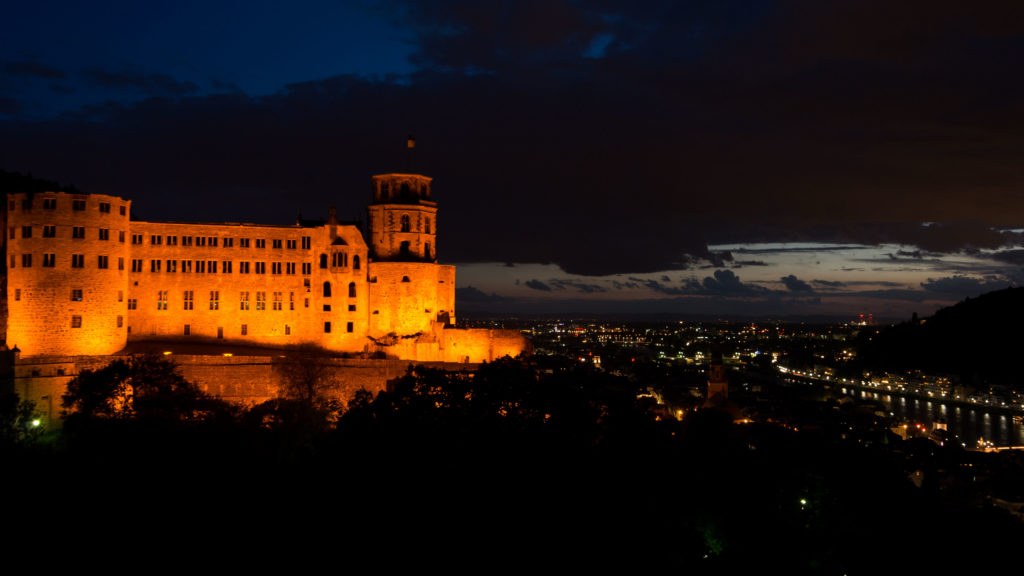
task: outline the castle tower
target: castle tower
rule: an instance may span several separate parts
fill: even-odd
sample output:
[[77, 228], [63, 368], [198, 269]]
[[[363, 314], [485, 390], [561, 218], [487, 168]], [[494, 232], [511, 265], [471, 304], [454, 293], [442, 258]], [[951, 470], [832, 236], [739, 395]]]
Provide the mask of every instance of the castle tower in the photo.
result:
[[4, 247], [4, 285], [6, 304], [5, 342], [8, 347], [16, 346], [27, 356], [112, 354], [125, 346], [127, 335], [126, 315], [128, 282], [127, 269], [130, 202], [114, 196], [44, 192], [8, 194], [3, 208], [6, 240]]
[[722, 400], [728, 399], [728, 383], [725, 374], [722, 351], [716, 347], [712, 352], [711, 357], [711, 361], [708, 372], [707, 397], [709, 401], [716, 395], [720, 396]]
[[372, 176], [373, 201], [368, 208], [368, 241], [371, 258], [377, 261], [427, 262], [436, 263], [436, 222], [437, 204], [431, 200], [431, 178], [415, 174], [392, 173]]

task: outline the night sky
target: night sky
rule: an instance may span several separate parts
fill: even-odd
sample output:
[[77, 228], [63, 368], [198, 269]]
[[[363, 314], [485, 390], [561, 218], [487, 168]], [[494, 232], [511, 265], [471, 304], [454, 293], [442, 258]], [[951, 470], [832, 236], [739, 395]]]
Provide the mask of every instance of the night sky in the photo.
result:
[[364, 219], [371, 174], [407, 170], [406, 135], [417, 136], [411, 170], [432, 176], [440, 212], [438, 253], [442, 262], [458, 265], [458, 311], [673, 313], [766, 317], [869, 314], [900, 319], [1024, 280], [1024, 2], [834, 0], [675, 2], [468, 1], [368, 2], [18, 2], [5, 7], [0, 42], [0, 167], [132, 200], [136, 219], [292, 223], [296, 216], [325, 217], [332, 204], [344, 220]]

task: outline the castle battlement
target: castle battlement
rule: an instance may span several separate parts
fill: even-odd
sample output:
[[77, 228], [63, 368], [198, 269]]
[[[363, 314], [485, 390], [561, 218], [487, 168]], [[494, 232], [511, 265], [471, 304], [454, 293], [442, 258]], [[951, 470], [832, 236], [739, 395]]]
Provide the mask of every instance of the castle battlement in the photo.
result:
[[3, 257], [0, 293], [0, 336], [9, 348], [17, 347], [23, 357], [110, 355], [124, 348], [129, 342], [151, 340], [205, 341], [281, 347], [311, 345], [337, 352], [380, 355], [414, 361], [477, 363], [528, 350], [529, 344], [520, 334], [455, 329], [455, 267], [436, 263], [437, 205], [431, 198], [431, 178], [414, 174], [374, 175], [366, 236], [355, 224], [339, 223], [332, 212], [328, 220], [285, 226], [251, 224], [132, 221], [130, 200], [108, 195], [55, 192], [8, 194], [3, 206]]

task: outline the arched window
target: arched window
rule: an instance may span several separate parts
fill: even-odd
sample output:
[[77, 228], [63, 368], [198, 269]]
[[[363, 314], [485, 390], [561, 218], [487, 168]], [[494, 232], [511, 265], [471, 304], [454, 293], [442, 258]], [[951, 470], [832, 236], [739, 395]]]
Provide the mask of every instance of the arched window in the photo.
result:
[[360, 269], [360, 258], [358, 255], [354, 255], [353, 258], [353, 269], [358, 270]]
[[403, 276], [401, 283], [408, 283], [410, 282], [410, 278], [407, 276]]
[[320, 257], [320, 268], [324, 269], [327, 268], [327, 255], [325, 254], [321, 254]]
[[349, 298], [356, 297], [356, 285], [354, 282], [350, 282], [348, 288], [348, 294]]
[[323, 284], [323, 296], [326, 297], [331, 297], [331, 285], [329, 281], [325, 281]]
[[401, 232], [410, 232], [410, 217], [406, 214], [401, 215]]
[[427, 217], [424, 222], [424, 232], [428, 234], [432, 233], [431, 232], [431, 220]]

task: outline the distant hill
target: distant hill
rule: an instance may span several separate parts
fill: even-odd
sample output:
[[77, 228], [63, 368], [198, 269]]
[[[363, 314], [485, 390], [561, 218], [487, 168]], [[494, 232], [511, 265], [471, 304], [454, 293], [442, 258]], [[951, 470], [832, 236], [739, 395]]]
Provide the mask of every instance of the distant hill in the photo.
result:
[[898, 370], [919, 369], [926, 372], [958, 375], [965, 385], [1002, 384], [1024, 390], [1024, 288], [1008, 288], [965, 300], [953, 306], [941, 309], [931, 317], [918, 321], [904, 322], [875, 334], [864, 335], [860, 342], [860, 356], [868, 369]]
[[8, 172], [0, 169], [0, 193], [34, 192], [55, 191], [62, 191], [72, 193], [80, 193], [74, 186], [63, 186], [58, 182], [42, 179], [34, 178], [31, 174], [26, 175], [16, 172]]

